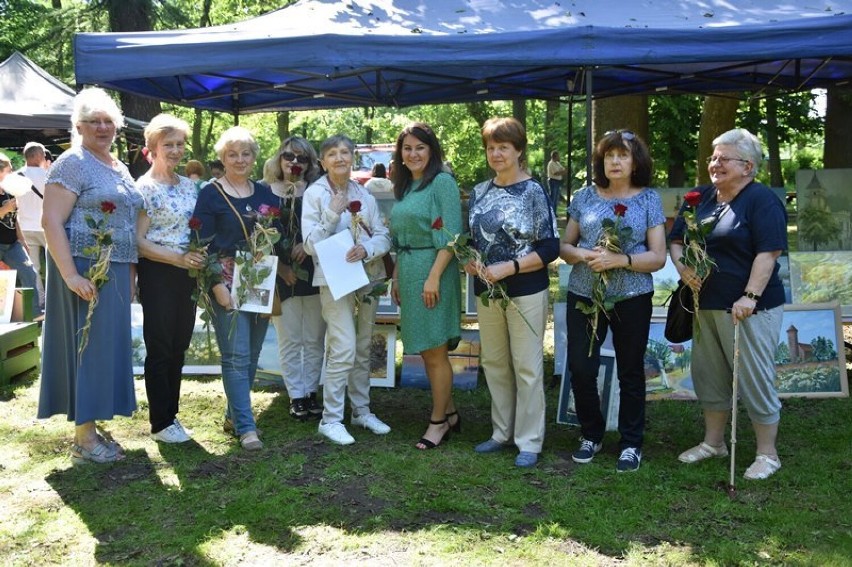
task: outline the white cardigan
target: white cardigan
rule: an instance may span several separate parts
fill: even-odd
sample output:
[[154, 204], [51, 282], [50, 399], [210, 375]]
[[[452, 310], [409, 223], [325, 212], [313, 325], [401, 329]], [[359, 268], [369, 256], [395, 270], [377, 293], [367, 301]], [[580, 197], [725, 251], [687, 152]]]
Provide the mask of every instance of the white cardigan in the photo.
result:
[[[306, 189], [303, 198], [301, 224], [305, 251], [313, 257], [315, 269], [313, 283], [314, 287], [327, 285], [322, 269], [317, 260], [314, 247], [316, 243], [344, 230], [351, 229], [351, 214], [347, 209], [340, 215], [328, 208], [334, 193], [328, 182], [327, 176], [323, 176]], [[381, 258], [390, 250], [391, 242], [388, 229], [384, 224], [376, 201], [369, 191], [351, 179], [347, 186], [347, 195], [349, 202], [361, 201], [360, 217], [373, 236], [369, 236], [365, 230], [360, 230], [357, 244], [362, 244], [368, 255], [364, 260], [366, 272], [371, 282], [380, 281], [387, 277]]]

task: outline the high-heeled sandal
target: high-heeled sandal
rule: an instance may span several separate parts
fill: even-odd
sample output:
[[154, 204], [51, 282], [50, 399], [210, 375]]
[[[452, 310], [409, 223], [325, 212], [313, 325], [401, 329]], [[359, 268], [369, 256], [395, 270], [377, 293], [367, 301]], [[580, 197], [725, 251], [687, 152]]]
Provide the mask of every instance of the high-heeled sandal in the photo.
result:
[[418, 441], [418, 445], [422, 445], [425, 447], [422, 448], [415, 445], [416, 448], [420, 450], [426, 450], [433, 449], [439, 446], [444, 442], [448, 440], [452, 426], [450, 426], [446, 417], [442, 420], [435, 421], [430, 419], [430, 424], [439, 425], [444, 423], [448, 423], [448, 428], [439, 441], [435, 443], [429, 440], [424, 437]]
[[[457, 433], [461, 433], [461, 423], [462, 419], [457, 410], [453, 412], [446, 414], [447, 422], [451, 430]], [[455, 423], [451, 423], [448, 419], [456, 415], [457, 419]]]

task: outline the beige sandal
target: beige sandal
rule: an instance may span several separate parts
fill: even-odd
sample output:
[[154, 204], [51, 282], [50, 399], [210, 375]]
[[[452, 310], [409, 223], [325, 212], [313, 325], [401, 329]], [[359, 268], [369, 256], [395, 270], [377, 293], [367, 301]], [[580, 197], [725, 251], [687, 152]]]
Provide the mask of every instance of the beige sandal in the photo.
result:
[[241, 446], [245, 449], [249, 451], [257, 451], [263, 449], [263, 443], [259, 439], [256, 431], [250, 431], [245, 433], [240, 436], [240, 440]]
[[763, 454], [758, 454], [754, 462], [748, 468], [744, 474], [744, 478], [752, 480], [760, 480], [765, 479], [777, 472], [781, 467], [780, 459], [771, 457]]
[[685, 451], [678, 456], [679, 461], [686, 463], [695, 463], [712, 457], [721, 458], [727, 457], [729, 454], [727, 448], [724, 444], [719, 447], [714, 447], [702, 441], [699, 445]]

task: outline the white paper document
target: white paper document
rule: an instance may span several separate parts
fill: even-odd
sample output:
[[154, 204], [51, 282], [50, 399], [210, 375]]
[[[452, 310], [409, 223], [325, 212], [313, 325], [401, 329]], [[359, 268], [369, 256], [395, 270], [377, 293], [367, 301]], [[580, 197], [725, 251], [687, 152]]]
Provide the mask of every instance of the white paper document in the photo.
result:
[[333, 298], [337, 300], [349, 293], [366, 285], [370, 282], [362, 262], [347, 262], [345, 257], [347, 252], [355, 245], [349, 230], [344, 230], [315, 244], [314, 248], [325, 279]]

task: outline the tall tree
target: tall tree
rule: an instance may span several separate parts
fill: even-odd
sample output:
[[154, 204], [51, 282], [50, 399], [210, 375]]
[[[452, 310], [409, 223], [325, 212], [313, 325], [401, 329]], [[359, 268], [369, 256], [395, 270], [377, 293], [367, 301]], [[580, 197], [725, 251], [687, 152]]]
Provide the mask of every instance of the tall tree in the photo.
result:
[[852, 115], [852, 87], [846, 86], [844, 87], [830, 87], [827, 92], [826, 114], [825, 121], [825, 141], [823, 163], [825, 168], [852, 168]]
[[713, 149], [711, 145], [713, 139], [734, 127], [739, 101], [733, 98], [711, 95], [705, 96], [701, 117], [698, 144], [698, 185], [709, 183], [709, 172], [705, 166], [706, 160], [712, 153]]

